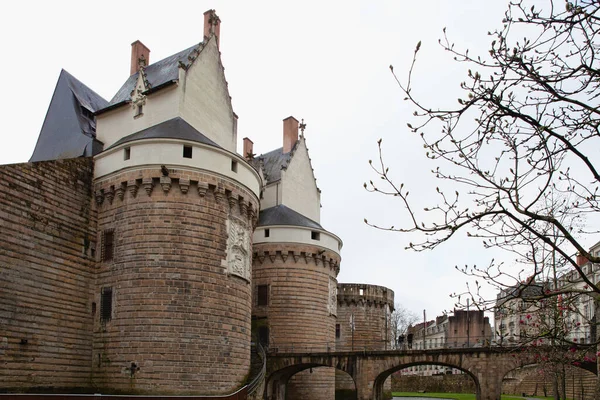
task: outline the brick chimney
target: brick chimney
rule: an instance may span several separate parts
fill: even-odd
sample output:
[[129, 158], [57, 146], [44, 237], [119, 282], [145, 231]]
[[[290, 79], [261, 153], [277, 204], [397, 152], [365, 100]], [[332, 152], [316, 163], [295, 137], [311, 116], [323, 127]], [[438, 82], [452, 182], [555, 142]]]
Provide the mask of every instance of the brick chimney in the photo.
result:
[[140, 65], [145, 66], [149, 65], [149, 58], [150, 50], [142, 43], [138, 40], [137, 40], [131, 44], [132, 48], [131, 49], [131, 62], [130, 75], [132, 75], [139, 71]]
[[220, 38], [220, 18], [216, 14], [214, 9], [211, 9], [204, 12], [204, 36], [205, 40], [209, 38], [214, 34], [216, 38], [217, 42], [217, 47], [219, 46]]
[[579, 267], [583, 266], [588, 263], [588, 259], [582, 255], [578, 254], [576, 258], [576, 262]]
[[247, 137], [243, 139], [243, 157], [247, 160], [251, 160], [253, 157], [253, 142]]
[[299, 121], [292, 116], [290, 116], [283, 120], [283, 153], [289, 153], [298, 139], [298, 135]]

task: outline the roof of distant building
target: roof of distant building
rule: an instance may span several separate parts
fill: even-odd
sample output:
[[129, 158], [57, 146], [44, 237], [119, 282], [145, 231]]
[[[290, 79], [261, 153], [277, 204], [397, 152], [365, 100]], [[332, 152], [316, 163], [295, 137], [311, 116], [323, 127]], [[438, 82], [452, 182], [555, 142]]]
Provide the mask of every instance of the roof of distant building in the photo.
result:
[[297, 226], [323, 230], [322, 226], [318, 223], [310, 219], [282, 204], [260, 211], [259, 217], [258, 226], [285, 225]]
[[177, 117], [166, 121], [142, 130], [124, 137], [109, 147], [109, 149], [125, 143], [131, 142], [136, 140], [158, 138], [179, 139], [192, 141], [220, 148], [220, 146], [197, 130], [181, 118]]
[[96, 124], [93, 114], [98, 110], [107, 106], [108, 102], [95, 92], [63, 69], [60, 74], [58, 81], [30, 162], [71, 158], [94, 155], [102, 150], [102, 144], [95, 140], [96, 132]]

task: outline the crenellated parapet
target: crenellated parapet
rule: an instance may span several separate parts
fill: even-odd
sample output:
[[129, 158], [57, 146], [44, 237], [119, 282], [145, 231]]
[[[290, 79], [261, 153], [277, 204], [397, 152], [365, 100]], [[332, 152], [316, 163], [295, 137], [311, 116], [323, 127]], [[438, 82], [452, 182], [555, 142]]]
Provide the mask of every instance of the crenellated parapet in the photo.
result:
[[318, 267], [322, 267], [328, 269], [333, 276], [337, 276], [340, 269], [340, 260], [339, 255], [333, 252], [316, 247], [299, 245], [291, 246], [288, 244], [259, 244], [254, 246], [255, 250], [253, 253], [253, 263], [260, 266], [266, 262], [274, 263], [279, 260], [281, 262], [286, 263], [288, 260], [294, 264], [300, 264], [299, 267], [303, 264], [313, 264]]
[[141, 201], [140, 196], [145, 197], [149, 200], [166, 200], [181, 196], [186, 197], [186, 201], [194, 201], [193, 198], [211, 201], [217, 206], [223, 208], [231, 214], [248, 222], [254, 229], [258, 220], [258, 200], [254, 195], [248, 196], [248, 190], [240, 190], [239, 186], [232, 184], [227, 180], [204, 173], [195, 173], [190, 171], [174, 169], [154, 167], [144, 170], [120, 174], [109, 179], [94, 183], [94, 196], [96, 204], [99, 210], [120, 206], [122, 203], [136, 199]]
[[339, 307], [340, 306], [359, 305], [370, 307], [380, 307], [389, 306], [391, 312], [394, 310], [394, 294], [393, 290], [382, 286], [365, 284], [359, 284], [339, 283], [337, 287], [338, 292], [337, 297]]

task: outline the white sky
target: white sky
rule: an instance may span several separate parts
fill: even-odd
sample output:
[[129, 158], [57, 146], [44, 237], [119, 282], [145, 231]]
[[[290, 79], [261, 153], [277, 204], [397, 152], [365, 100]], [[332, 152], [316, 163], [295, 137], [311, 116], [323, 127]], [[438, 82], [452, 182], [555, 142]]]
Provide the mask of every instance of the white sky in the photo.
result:
[[454, 269], [455, 264], [486, 265], [494, 255], [483, 250], [480, 242], [460, 237], [429, 253], [415, 253], [403, 249], [414, 237], [375, 230], [364, 225], [363, 219], [399, 227], [406, 216], [400, 204], [364, 191], [362, 183], [374, 178], [367, 161], [377, 156], [377, 139], [383, 138], [387, 160], [398, 182], [406, 182], [414, 198], [425, 201], [434, 196], [437, 183], [429, 171], [434, 167], [426, 160], [421, 141], [405, 127], [413, 111], [396, 85], [388, 67], [392, 63], [398, 76], [404, 80], [417, 41], [423, 40], [414, 83], [415, 91], [430, 103], [455, 104], [464, 73], [437, 44], [444, 26], [457, 46], [485, 56], [490, 41], [486, 33], [501, 25], [506, 0], [354, 1], [193, 1], [158, 2], [106, 1], [93, 3], [74, 1], [3, 2], [0, 8], [0, 46], [3, 56], [0, 65], [3, 94], [0, 98], [0, 130], [5, 144], [0, 147], [0, 164], [26, 162], [31, 155], [61, 68], [64, 68], [109, 101], [129, 75], [130, 43], [138, 39], [151, 49], [150, 62], [157, 61], [203, 40], [203, 12], [214, 7], [221, 19], [221, 52], [235, 112], [239, 115], [238, 138], [251, 137], [257, 154], [282, 146], [282, 119], [290, 115], [307, 122], [306, 137], [319, 186], [322, 191], [321, 225], [343, 238], [344, 244], [339, 282], [362, 282], [387, 286], [395, 291], [396, 300], [420, 315], [425, 308], [429, 319], [454, 305], [448, 293], [464, 290], [466, 278]]

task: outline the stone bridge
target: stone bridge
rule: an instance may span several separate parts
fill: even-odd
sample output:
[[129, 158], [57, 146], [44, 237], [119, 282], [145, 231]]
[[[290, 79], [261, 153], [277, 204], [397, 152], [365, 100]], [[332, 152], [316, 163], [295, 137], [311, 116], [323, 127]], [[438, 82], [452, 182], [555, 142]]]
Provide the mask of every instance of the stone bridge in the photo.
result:
[[[525, 352], [517, 351], [513, 348], [488, 347], [482, 348], [386, 351], [309, 353], [269, 353], [267, 359], [267, 375], [265, 389], [265, 400], [285, 400], [286, 384], [293, 375], [305, 369], [320, 367], [332, 367], [343, 371], [350, 375], [354, 381], [358, 400], [383, 400], [383, 383], [393, 373], [409, 366], [435, 364], [460, 369], [471, 376], [475, 382], [477, 400], [500, 400], [503, 377], [510, 371], [523, 366], [537, 363]], [[596, 363], [580, 365], [589, 371], [597, 373]]]

